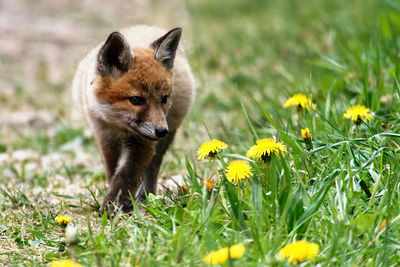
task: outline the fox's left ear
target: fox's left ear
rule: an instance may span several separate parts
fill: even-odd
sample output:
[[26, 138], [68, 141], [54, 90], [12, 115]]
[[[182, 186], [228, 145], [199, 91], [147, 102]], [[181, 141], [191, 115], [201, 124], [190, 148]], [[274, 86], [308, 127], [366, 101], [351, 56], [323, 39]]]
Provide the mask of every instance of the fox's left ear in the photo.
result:
[[107, 76], [109, 75], [116, 79], [120, 78], [122, 76], [130, 69], [134, 67], [134, 55], [132, 50], [128, 42], [122, 34], [118, 32], [112, 32], [109, 36], [104, 44], [101, 48], [98, 54], [97, 61], [97, 69], [99, 73], [103, 76]]
[[163, 36], [153, 42], [150, 47], [155, 50], [154, 57], [158, 62], [160, 62], [163, 67], [170, 71], [173, 67], [176, 53], [181, 37], [182, 33], [182, 28], [174, 28], [167, 33]]

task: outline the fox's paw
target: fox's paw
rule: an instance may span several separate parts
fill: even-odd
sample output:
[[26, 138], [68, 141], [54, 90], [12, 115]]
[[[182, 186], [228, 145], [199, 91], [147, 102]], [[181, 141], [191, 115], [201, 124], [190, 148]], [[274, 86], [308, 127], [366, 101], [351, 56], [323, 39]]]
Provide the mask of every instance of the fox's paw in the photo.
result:
[[133, 207], [132, 202], [129, 200], [125, 200], [127, 201], [120, 201], [116, 202], [110, 201], [104, 201], [100, 209], [100, 216], [102, 216], [103, 215], [106, 210], [109, 217], [114, 215], [119, 211], [121, 211], [128, 214], [131, 214]]

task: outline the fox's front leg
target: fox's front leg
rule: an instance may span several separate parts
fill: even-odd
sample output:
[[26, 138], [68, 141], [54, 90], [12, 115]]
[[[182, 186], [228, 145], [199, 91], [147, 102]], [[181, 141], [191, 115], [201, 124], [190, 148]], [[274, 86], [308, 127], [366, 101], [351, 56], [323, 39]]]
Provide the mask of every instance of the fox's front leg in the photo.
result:
[[145, 190], [147, 194], [151, 193], [155, 195], [157, 192], [157, 184], [158, 176], [163, 157], [165, 153], [171, 144], [174, 138], [176, 130], [171, 132], [164, 138], [160, 140], [157, 144], [156, 148], [156, 152], [149, 165], [146, 170], [144, 178], [144, 187], [141, 192], [140, 198], [145, 199], [145, 193], [143, 190]]
[[109, 138], [105, 140], [100, 139], [100, 137], [96, 137], [97, 144], [99, 149], [101, 153], [103, 163], [105, 170], [106, 177], [108, 182], [111, 183], [113, 177], [117, 168], [119, 159], [121, 152], [121, 144], [120, 140], [113, 138], [114, 139]]
[[115, 172], [110, 181], [110, 187], [104, 202], [100, 210], [101, 214], [109, 206], [111, 210], [113, 209], [112, 204], [119, 206], [123, 211], [128, 212], [132, 209], [131, 204], [131, 195], [134, 199], [139, 186], [142, 182], [141, 179], [155, 152], [155, 143], [150, 141], [132, 139], [122, 144], [121, 152]]

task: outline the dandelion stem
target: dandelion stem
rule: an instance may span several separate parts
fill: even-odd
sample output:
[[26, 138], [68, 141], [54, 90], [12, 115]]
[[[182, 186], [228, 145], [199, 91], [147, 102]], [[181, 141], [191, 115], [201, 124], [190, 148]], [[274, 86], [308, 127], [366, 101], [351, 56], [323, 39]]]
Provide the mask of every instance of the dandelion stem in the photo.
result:
[[297, 118], [297, 135], [300, 135], [301, 124], [300, 119], [301, 121], [301, 111], [298, 111], [297, 114], [298, 115]]
[[217, 183], [220, 183], [219, 171], [216, 159], [210, 159], [210, 162], [213, 162], [213, 165], [216, 178]]
[[310, 177], [314, 176], [313, 175], [312, 172], [313, 168], [309, 166], [312, 166], [312, 158], [311, 160], [312, 155], [308, 155], [310, 156], [307, 156], [308, 164], [309, 167], [307, 168], [306, 183], [307, 188], [309, 184], [309, 181]]
[[237, 194], [239, 202], [239, 206], [241, 206], [241, 198], [242, 200], [241, 195], [241, 189], [240, 182], [237, 186]]
[[216, 177], [216, 182], [219, 186], [218, 194], [220, 198], [221, 202], [221, 203], [226, 211], [230, 210], [228, 208], [227, 201], [224, 196], [222, 189], [221, 191], [220, 189], [222, 185], [221, 180], [219, 174], [219, 170], [217, 162], [217, 158], [219, 159], [218, 155], [215, 159], [212, 160], [214, 164], [214, 169]]
[[270, 188], [269, 189], [270, 179], [270, 161], [269, 161], [265, 163], [265, 173], [264, 180], [263, 182], [267, 191], [268, 192]]

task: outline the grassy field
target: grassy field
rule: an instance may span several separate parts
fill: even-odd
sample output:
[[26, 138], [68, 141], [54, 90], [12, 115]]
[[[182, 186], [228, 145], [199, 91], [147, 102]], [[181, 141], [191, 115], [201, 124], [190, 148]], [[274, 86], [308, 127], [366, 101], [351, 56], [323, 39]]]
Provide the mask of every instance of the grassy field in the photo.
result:
[[[122, 1], [112, 6], [106, 0], [75, 2], [45, 1], [40, 5], [22, 1], [0, 1], [0, 28], [4, 33], [0, 45], [0, 264], [12, 266], [45, 266], [58, 259], [71, 259], [85, 266], [207, 266], [202, 257], [213, 251], [241, 243], [246, 248], [243, 257], [226, 261], [225, 266], [291, 266], [278, 257], [279, 251], [294, 240], [305, 240], [319, 245], [319, 255], [302, 265], [335, 266], [399, 266], [400, 255], [400, 2], [395, 0], [279, 1], [252, 0]], [[69, 88], [76, 64], [92, 46], [103, 40], [108, 32], [135, 23], [159, 24], [165, 27], [183, 26], [188, 56], [197, 81], [197, 95], [195, 104], [165, 159], [161, 174], [161, 184], [171, 187], [170, 178], [184, 178], [188, 190], [162, 189], [158, 196], [149, 196], [145, 206], [136, 205], [132, 215], [118, 214], [110, 220], [97, 213], [107, 187], [99, 156], [89, 132], [73, 112]], [[287, 153], [272, 156], [266, 163], [246, 158], [246, 153], [259, 139], [273, 138], [287, 146]], [[227, 163], [244, 159], [252, 168], [252, 175], [238, 183], [230, 183], [226, 178]], [[196, 152], [202, 143], [214, 137], [229, 145], [214, 159], [197, 160]], [[358, 125], [342, 116], [348, 108], [359, 104], [371, 109], [372, 118]], [[286, 99], [298, 93], [306, 94], [318, 106], [314, 109], [283, 108]], [[308, 127], [312, 135], [313, 148], [309, 150], [299, 131]], [[54, 220], [59, 215], [69, 215], [68, 232]], [[212, 178], [216, 184], [210, 192], [203, 183], [206, 178]]]

